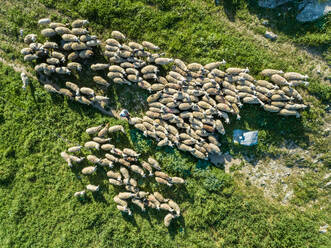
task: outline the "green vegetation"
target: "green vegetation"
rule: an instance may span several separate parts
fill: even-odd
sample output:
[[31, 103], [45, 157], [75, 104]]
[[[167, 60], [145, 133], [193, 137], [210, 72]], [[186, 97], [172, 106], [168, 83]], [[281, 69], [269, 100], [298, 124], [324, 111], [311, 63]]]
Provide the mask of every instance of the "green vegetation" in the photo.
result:
[[[328, 17], [311, 24], [296, 24], [290, 28], [293, 23], [284, 18], [274, 18], [277, 12], [269, 11], [264, 12], [276, 30], [283, 33], [278, 41], [266, 47], [257, 37], [265, 31], [265, 27], [253, 24], [262, 10], [256, 8], [256, 1], [232, 1], [232, 5], [214, 6], [213, 1], [168, 0], [114, 1], [99, 0], [95, 1], [77, 0], [58, 1], [50, 0], [28, 1], [4, 1], [0, 13], [0, 55], [8, 60], [20, 61], [19, 49], [23, 47], [18, 38], [19, 29], [24, 28], [25, 32], [37, 32], [36, 22], [39, 18], [50, 15], [53, 20], [66, 22], [78, 17], [88, 18], [91, 22], [93, 31], [103, 39], [109, 37], [111, 30], [120, 30], [133, 40], [149, 40], [161, 46], [167, 55], [180, 58], [188, 62], [197, 61], [203, 63], [224, 59], [232, 66], [249, 67], [254, 75], [267, 67], [298, 71], [312, 76], [308, 89], [299, 89], [311, 107], [302, 113], [302, 119], [284, 118], [262, 111], [256, 106], [243, 107], [241, 121], [231, 120], [231, 125], [226, 126], [227, 134], [219, 138], [223, 151], [235, 156], [252, 155], [259, 159], [269, 156], [273, 158], [285, 153], [280, 148], [285, 140], [291, 140], [303, 149], [311, 149], [319, 155], [323, 165], [318, 174], [314, 175], [312, 162], [302, 164], [310, 171], [294, 188], [295, 196], [291, 205], [285, 208], [278, 203], [265, 200], [262, 193], [248, 182], [242, 187], [242, 182], [205, 162], [197, 161], [187, 154], [168, 148], [163, 149], [157, 148], [153, 140], [144, 138], [142, 134], [121, 121], [103, 116], [91, 108], [74, 103], [60, 96], [46, 93], [35, 80], [26, 92], [21, 89], [20, 75], [7, 66], [0, 64], [0, 166], [0, 242], [2, 247], [211, 247], [330, 247], [330, 232], [323, 234], [318, 233], [319, 226], [325, 222], [330, 223], [330, 205], [319, 192], [320, 179], [330, 166], [329, 144], [323, 135], [322, 127], [326, 104], [331, 100], [330, 85], [323, 83], [317, 75], [311, 73], [316, 61], [312, 65], [306, 62], [312, 58], [300, 50], [292, 47], [281, 47], [288, 41], [303, 45], [318, 45], [321, 52], [329, 56], [326, 47], [330, 37], [323, 34], [329, 32]], [[161, 191], [166, 197], [173, 198], [181, 207], [183, 215], [168, 229], [163, 226], [163, 214], [153, 211], [142, 213], [135, 209], [133, 217], [122, 215], [117, 209], [112, 199], [119, 190], [108, 184], [103, 177], [80, 177], [77, 169], [70, 170], [58, 154], [69, 145], [78, 144], [89, 139], [83, 131], [89, 126], [107, 122], [124, 125], [128, 135], [117, 134], [113, 140], [118, 147], [131, 146], [145, 156], [154, 155], [168, 174], [182, 176], [187, 180], [187, 185], [170, 189], [151, 183], [142, 186]], [[136, 88], [114, 87], [109, 90], [114, 109], [127, 108], [134, 115], [140, 115], [145, 105], [137, 97], [146, 98], [147, 93]], [[254, 129], [259, 131], [259, 146], [244, 148], [233, 144], [231, 135], [234, 128]], [[90, 195], [85, 201], [78, 201], [72, 197], [74, 192], [82, 189], [89, 181], [99, 183], [102, 187], [100, 194]], [[308, 204], [322, 196], [319, 204], [308, 209]], [[230, 21], [229, 8], [234, 19], [239, 19], [240, 25]], [[292, 167], [299, 166], [289, 158], [286, 162]], [[246, 32], [248, 28], [254, 31], [254, 36]], [[307, 207], [303, 212], [295, 206]], [[326, 22], [319, 28], [317, 22]], [[46, 4], [47, 8], [37, 2]]]

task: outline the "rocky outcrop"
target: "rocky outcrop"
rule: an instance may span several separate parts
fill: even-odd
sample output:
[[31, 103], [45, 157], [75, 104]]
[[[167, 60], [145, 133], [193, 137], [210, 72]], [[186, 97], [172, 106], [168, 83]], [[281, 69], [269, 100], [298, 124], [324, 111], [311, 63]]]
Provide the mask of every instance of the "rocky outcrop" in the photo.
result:
[[258, 3], [259, 6], [265, 8], [274, 8], [291, 1], [292, 0], [259, 0]]
[[303, 9], [296, 17], [297, 20], [301, 22], [308, 22], [313, 21], [325, 15], [331, 11], [331, 1], [324, 2], [319, 2], [315, 1], [317, 2], [312, 2], [300, 5], [299, 8], [300, 10], [300, 7], [303, 7]]

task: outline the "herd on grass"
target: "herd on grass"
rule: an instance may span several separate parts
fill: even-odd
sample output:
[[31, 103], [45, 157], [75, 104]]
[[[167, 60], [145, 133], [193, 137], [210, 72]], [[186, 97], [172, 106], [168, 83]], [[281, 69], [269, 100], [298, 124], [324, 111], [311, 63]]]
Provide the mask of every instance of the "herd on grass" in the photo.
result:
[[[146, 40], [140, 43], [129, 41], [125, 35], [118, 31], [113, 31], [110, 38], [103, 42], [89, 32], [87, 20], [76, 20], [69, 24], [53, 22], [48, 17], [38, 21], [41, 35], [47, 41], [39, 43], [37, 34], [28, 34], [23, 41], [30, 46], [21, 50], [25, 61], [34, 63], [36, 72], [39, 80], [47, 91], [60, 94], [78, 102], [95, 107], [105, 113], [110, 113], [109, 98], [103, 94], [111, 84], [130, 85], [134, 84], [150, 92], [147, 102], [149, 107], [143, 117], [129, 117], [129, 124], [142, 131], [144, 135], [154, 138], [159, 146], [176, 146], [179, 150], [191, 153], [195, 158], [207, 160], [210, 154], [222, 154], [215, 133], [225, 134], [223, 123], [229, 124], [229, 113], [240, 119], [240, 108], [245, 104], [259, 104], [263, 110], [283, 116], [291, 116], [300, 117], [300, 111], [306, 108], [301, 96], [294, 87], [300, 85], [307, 85], [308, 76], [295, 72], [288, 72], [272, 69], [265, 69], [260, 73], [263, 80], [257, 80], [249, 74], [249, 69], [236, 68], [232, 67], [222, 70], [226, 61], [214, 62], [204, 65], [197, 63], [187, 64], [181, 60], [164, 57], [158, 46]], [[118, 178], [111, 177], [110, 182], [116, 185], [136, 188], [134, 179], [131, 186], [127, 170], [123, 166], [130, 168], [134, 172], [145, 176], [144, 170], [137, 165], [130, 166], [138, 160], [133, 150], [120, 151], [110, 144], [103, 144], [109, 141], [98, 134], [90, 144], [94, 148], [113, 152], [118, 150], [121, 158], [117, 158], [110, 154], [101, 160], [95, 157], [86, 159], [96, 165], [104, 165], [102, 161], [109, 161], [109, 168], [115, 163], [121, 164], [122, 172], [115, 174]], [[115, 198], [120, 210], [129, 212], [125, 200], [129, 200], [144, 209], [145, 206], [160, 207], [166, 203], [153, 194], [130, 191], [132, 193], [122, 194]], [[92, 70], [95, 75], [91, 80], [92, 88], [80, 82], [80, 73]], [[165, 174], [164, 176], [155, 176], [157, 182], [173, 185], [172, 178]], [[168, 208], [170, 212], [165, 218], [168, 224], [175, 215], [169, 209], [177, 209], [174, 204]], [[97, 167], [93, 166], [83, 169], [83, 174], [94, 173]], [[70, 155], [65, 152], [61, 156], [68, 161], [79, 162], [79, 158], [72, 160]], [[146, 170], [153, 167], [153, 163], [141, 162], [141, 166]], [[28, 77], [22, 72], [23, 87], [27, 87]], [[97, 186], [89, 185], [87, 190], [98, 190]], [[108, 126], [103, 128], [97, 126], [96, 131], [108, 130]], [[107, 62], [99, 63], [95, 61], [106, 58]], [[154, 197], [158, 200], [159, 205], [149, 199]], [[154, 175], [163, 173], [157, 170]], [[88, 143], [85, 147], [90, 148]]]

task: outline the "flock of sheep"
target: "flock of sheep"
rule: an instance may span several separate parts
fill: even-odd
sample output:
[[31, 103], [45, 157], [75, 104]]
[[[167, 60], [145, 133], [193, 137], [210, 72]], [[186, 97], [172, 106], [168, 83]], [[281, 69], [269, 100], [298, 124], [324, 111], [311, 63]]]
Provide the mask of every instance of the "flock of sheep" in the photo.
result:
[[[109, 124], [87, 128], [86, 132], [93, 137], [92, 140], [85, 143], [84, 146], [78, 146], [70, 147], [67, 151], [61, 152], [61, 157], [67, 162], [68, 166], [72, 167], [74, 163], [82, 163], [86, 159], [91, 165], [84, 167], [81, 171], [83, 175], [89, 175], [106, 170], [106, 174], [109, 179], [109, 183], [115, 186], [124, 187], [126, 191], [120, 193], [113, 198], [119, 210], [131, 215], [131, 210], [128, 203], [136, 204], [143, 212], [147, 207], [159, 210], [164, 210], [168, 212], [164, 219], [164, 224], [168, 227], [173, 219], [180, 216], [180, 208], [177, 203], [170, 199], [166, 199], [158, 192], [150, 193], [139, 189], [138, 183], [134, 176], [145, 178], [147, 172], [149, 177], [154, 177], [155, 181], [160, 184], [164, 184], [170, 187], [174, 184], [181, 184], [185, 183], [184, 179], [177, 177], [171, 177], [166, 173], [161, 171], [160, 165], [154, 158], [150, 157], [145, 161], [140, 161], [138, 153], [131, 149], [125, 148], [122, 150], [110, 143], [111, 138], [107, 137], [110, 134], [116, 132], [125, 132], [123, 126], [117, 125], [109, 127]], [[84, 157], [77, 156], [78, 153], [82, 154], [82, 149], [101, 152], [104, 157], [100, 158], [94, 155], [88, 155]], [[86, 186], [86, 190], [93, 192], [99, 191], [99, 185], [94, 185], [90, 184]], [[78, 197], [82, 197], [86, 194], [85, 190], [75, 192], [74, 196]], [[117, 167], [117, 171], [113, 170]]]
[[[105, 48], [104, 55], [108, 59], [108, 63], [96, 63], [90, 65], [90, 69], [101, 76], [93, 76], [93, 80], [99, 87], [108, 87], [110, 83], [130, 85], [134, 83], [140, 87], [154, 93], [147, 98], [149, 108], [143, 118], [133, 117], [128, 121], [147, 136], [152, 137], [158, 141], [158, 146], [176, 146], [180, 150], [189, 152], [194, 156], [200, 159], [207, 159], [210, 153], [221, 153], [215, 133], [225, 134], [225, 130], [221, 119], [229, 124], [229, 114], [234, 114], [240, 120], [240, 109], [243, 104], [259, 104], [265, 111], [277, 113], [282, 116], [293, 116], [300, 117], [299, 111], [307, 107], [302, 102], [302, 97], [294, 87], [298, 85], [306, 85], [308, 77], [295, 72], [284, 72], [280, 70], [266, 69], [261, 72], [262, 80], [257, 80], [249, 74], [249, 70], [240, 68], [228, 68], [223, 71], [219, 69], [226, 61], [215, 62], [204, 65], [197, 63], [187, 64], [180, 60], [163, 57], [159, 47], [148, 41], [140, 43], [128, 41], [124, 34], [118, 31], [113, 31], [110, 38], [103, 44], [95, 36], [91, 36], [85, 26], [89, 22], [85, 20], [76, 20], [71, 23], [71, 30], [68, 24], [54, 23], [47, 19], [42, 19], [37, 23], [50, 26], [41, 31], [41, 35], [59, 42], [48, 41], [43, 44], [35, 42], [37, 36], [32, 34], [25, 37], [25, 42], [30, 44], [29, 48], [22, 49], [24, 60], [29, 61], [42, 58], [47, 61], [35, 66], [40, 77], [61, 74], [67, 75], [82, 71], [82, 66], [80, 62], [93, 56], [93, 49], [101, 44]], [[97, 96], [92, 88], [80, 87], [76, 84], [71, 82], [66, 82], [64, 88], [45, 82], [45, 90], [60, 93], [85, 104], [105, 106], [109, 98], [105, 96]], [[173, 67], [165, 76], [160, 75], [169, 65]]]

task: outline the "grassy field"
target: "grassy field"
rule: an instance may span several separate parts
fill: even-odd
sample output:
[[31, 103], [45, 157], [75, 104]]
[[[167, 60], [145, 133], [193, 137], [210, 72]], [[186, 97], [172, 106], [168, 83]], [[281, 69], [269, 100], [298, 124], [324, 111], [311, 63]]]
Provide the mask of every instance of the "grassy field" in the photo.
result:
[[[263, 197], [263, 192], [251, 185], [243, 178], [225, 174], [223, 170], [172, 149], [158, 149], [152, 140], [143, 138], [141, 134], [121, 121], [106, 117], [88, 107], [77, 104], [57, 95], [51, 95], [45, 92], [35, 80], [26, 92], [22, 90], [19, 74], [5, 64], [0, 64], [0, 158], [0, 242], [3, 247], [330, 247], [330, 233], [319, 234], [318, 227], [331, 221], [328, 191], [321, 190], [322, 179], [330, 171], [330, 137], [324, 132], [326, 104], [330, 103], [330, 85], [321, 76], [312, 71], [318, 66], [326, 68], [327, 43], [329, 38], [323, 34], [330, 28], [327, 24], [318, 28], [318, 22], [328, 23], [328, 17], [308, 26], [296, 24], [292, 31], [281, 24], [289, 19], [275, 21], [274, 31], [281, 35], [278, 42], [270, 42], [261, 37], [262, 26], [255, 23], [261, 12], [254, 1], [233, 1], [231, 5], [214, 6], [212, 1], [178, 1], [174, 0], [116, 1], [54, 1], [50, 0], [30, 1], [15, 1], [4, 1], [0, 13], [0, 56], [15, 63], [22, 61], [19, 51], [23, 46], [17, 35], [22, 26], [26, 32], [36, 32], [36, 20], [50, 14], [54, 20], [69, 21], [77, 17], [89, 18], [94, 33], [103, 38], [107, 38], [113, 29], [121, 30], [132, 40], [150, 40], [161, 46], [167, 55], [180, 58], [188, 62], [197, 61], [202, 63], [224, 59], [232, 66], [248, 66], [254, 75], [266, 67], [298, 71], [311, 76], [309, 89], [299, 89], [310, 108], [302, 114], [302, 119], [283, 118], [260, 111], [258, 107], [244, 107], [241, 121], [232, 120], [230, 125], [226, 127], [227, 135], [219, 137], [224, 151], [234, 156], [252, 155], [257, 158], [276, 157], [282, 154], [280, 147], [285, 140], [291, 140], [303, 149], [310, 150], [311, 156], [322, 155], [322, 163], [317, 166], [312, 162], [303, 165], [309, 170], [302, 179], [295, 179], [295, 196], [290, 205], [284, 206]], [[135, 208], [133, 217], [122, 216], [112, 199], [119, 190], [107, 184], [105, 177], [80, 177], [76, 169], [70, 171], [58, 154], [70, 145], [82, 143], [88, 139], [84, 131], [87, 127], [106, 122], [125, 125], [127, 134], [114, 137], [114, 143], [120, 147], [129, 146], [142, 153], [144, 157], [154, 154], [166, 172], [172, 175], [183, 176], [188, 184], [170, 190], [150, 182], [142, 184], [145, 189], [157, 190], [179, 203], [184, 215], [167, 229], [163, 225], [164, 215], [152, 210], [144, 214]], [[114, 87], [108, 92], [113, 97], [112, 104], [116, 110], [126, 106], [133, 115], [142, 114], [146, 104], [139, 102], [138, 97], [146, 98], [147, 94], [134, 88]], [[234, 128], [256, 129], [260, 131], [259, 146], [252, 148], [238, 147], [231, 142], [231, 135]], [[89, 181], [100, 184], [102, 188], [100, 194], [91, 195], [84, 201], [78, 201], [71, 196], [74, 192], [82, 189]], [[320, 56], [313, 56], [300, 46], [318, 46]], [[288, 159], [287, 166], [299, 166]], [[271, 19], [276, 13], [264, 13]]]

